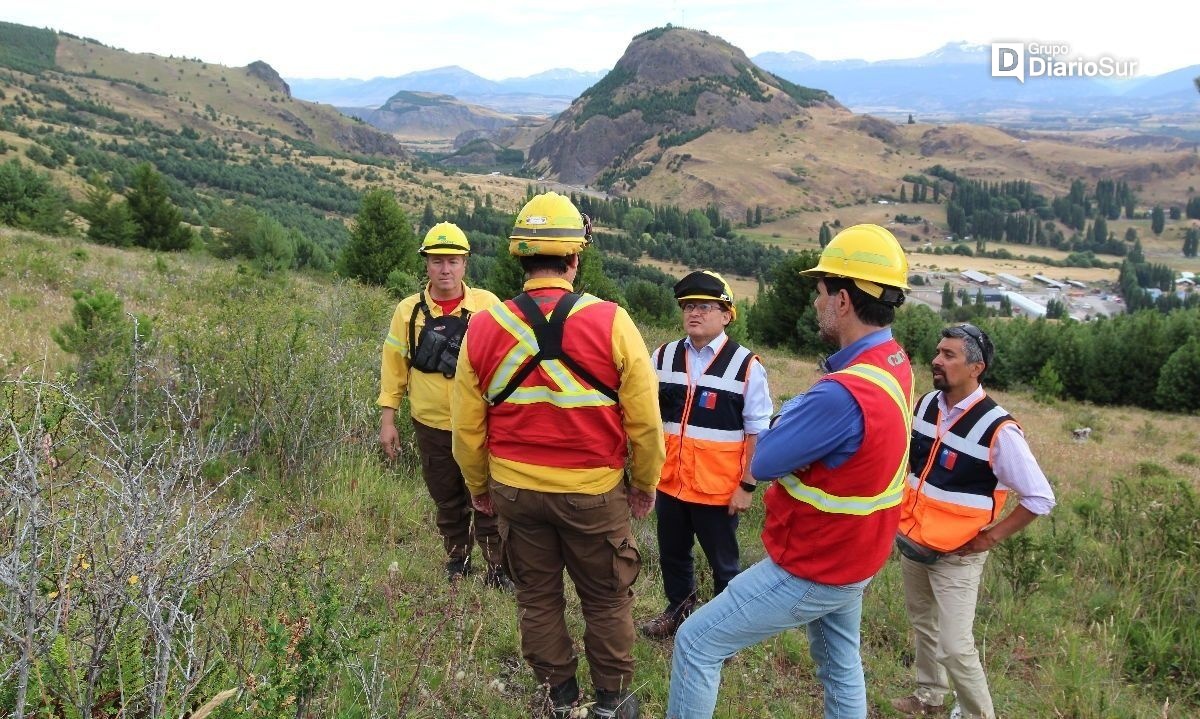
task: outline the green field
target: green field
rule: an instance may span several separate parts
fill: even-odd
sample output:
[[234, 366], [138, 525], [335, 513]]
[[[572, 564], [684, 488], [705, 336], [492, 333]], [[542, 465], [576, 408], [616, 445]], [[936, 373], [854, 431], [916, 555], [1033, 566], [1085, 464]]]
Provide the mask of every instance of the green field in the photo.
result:
[[[176, 715], [234, 689], [211, 717], [537, 717], [537, 687], [520, 657], [513, 599], [471, 580], [456, 590], [446, 586], [431, 505], [417, 473], [413, 446], [398, 465], [386, 465], [375, 448], [377, 355], [393, 302], [383, 291], [298, 274], [263, 278], [207, 256], [110, 249], [74, 240], [0, 230], [1, 441], [5, 477], [14, 478], [17, 456], [41, 458], [24, 481], [55, 488], [45, 509], [56, 521], [23, 556], [39, 556], [32, 602], [65, 622], [45, 621], [28, 678], [27, 713], [66, 718], [90, 695], [93, 716], [151, 716], [155, 651], [146, 599], [179, 569], [201, 561], [203, 552], [177, 550], [187, 518], [222, 517], [229, 548], [255, 547], [242, 559], [177, 591], [193, 624], [176, 626], [165, 646], [176, 659], [193, 649], [192, 664], [169, 662], [161, 708]], [[1200, 628], [1194, 606], [1198, 559], [1200, 428], [1193, 417], [1066, 403], [1043, 404], [1022, 393], [999, 393], [999, 400], [1020, 418], [1060, 498], [1054, 515], [996, 551], [987, 568], [976, 633], [1001, 716], [1019, 717], [1189, 717], [1200, 711]], [[742, 653], [725, 669], [718, 716], [816, 716], [821, 696], [802, 632], [791, 632]], [[869, 589], [864, 612], [863, 649], [873, 716], [890, 716], [886, 700], [909, 690], [911, 653], [897, 567], [890, 562]], [[144, 477], [184, 477], [205, 494], [157, 527], [158, 543], [131, 539], [122, 528], [149, 528], [104, 490], [137, 484], [120, 454], [146, 460]], [[71, 322], [76, 291], [93, 298], [105, 290], [123, 302], [122, 312], [93, 325], [92, 337], [132, 337], [108, 331], [140, 314], [141, 349], [96, 342], [69, 356], [50, 339], [52, 329]], [[646, 716], [662, 716], [666, 699], [670, 646], [639, 639], [637, 681]], [[663, 605], [652, 519], [634, 523], [645, 562], [634, 608], [638, 619], [655, 615]], [[763, 354], [776, 400], [801, 392], [816, 376], [813, 359], [767, 350]], [[9, 636], [0, 657], [0, 708], [7, 714], [15, 701], [17, 648]], [[741, 526], [745, 562], [761, 558], [761, 512], [752, 512]], [[13, 552], [22, 513], [0, 516], [0, 553]], [[142, 484], [144, 497], [180, 498], [161, 483]], [[1092, 426], [1092, 441], [1073, 442], [1069, 429]], [[16, 613], [9, 594], [0, 622], [12, 629]], [[649, 347], [674, 336], [660, 328], [646, 332]], [[18, 448], [47, 435], [48, 454]], [[181, 473], [170, 460], [190, 457], [198, 464]], [[572, 627], [580, 635], [578, 601], [571, 599]], [[228, 515], [228, 508], [247, 496], [244, 512]], [[72, 367], [93, 384], [71, 383]], [[136, 369], [137, 405], [127, 376]], [[173, 410], [163, 392], [181, 400]]]

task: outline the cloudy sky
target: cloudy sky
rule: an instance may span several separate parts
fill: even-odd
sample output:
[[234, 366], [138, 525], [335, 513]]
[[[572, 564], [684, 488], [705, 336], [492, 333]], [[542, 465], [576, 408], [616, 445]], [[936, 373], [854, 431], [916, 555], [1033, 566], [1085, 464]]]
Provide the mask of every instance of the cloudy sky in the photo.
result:
[[983, 44], [999, 41], [1068, 44], [1072, 53], [1087, 58], [1107, 56], [1137, 61], [1139, 74], [1156, 74], [1200, 63], [1200, 46], [1185, 3], [1141, 0], [1117, 12], [1101, 10], [1102, 3], [1082, 11], [1051, 0], [1010, 0], [1000, 3], [918, 0], [850, 0], [820, 3], [789, 0], [470, 0], [319, 3], [311, 12], [301, 3], [210, 0], [183, 5], [162, 0], [2, 0], [0, 20], [66, 31], [130, 51], [192, 57], [233, 67], [264, 59], [286, 78], [330, 78], [391, 76], [454, 64], [491, 79], [524, 76], [557, 67], [606, 71], [620, 56], [634, 34], [669, 23], [713, 32], [752, 55], [767, 51], [802, 51], [822, 60], [858, 58], [872, 60], [917, 57], [955, 40]]

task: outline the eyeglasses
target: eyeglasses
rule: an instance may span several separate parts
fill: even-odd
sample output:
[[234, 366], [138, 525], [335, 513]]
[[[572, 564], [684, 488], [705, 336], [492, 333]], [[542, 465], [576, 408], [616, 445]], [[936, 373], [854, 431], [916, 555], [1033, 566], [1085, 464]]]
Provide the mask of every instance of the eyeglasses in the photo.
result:
[[715, 310], [724, 310], [723, 306], [718, 303], [695, 303], [689, 302], [681, 305], [682, 311], [686, 314], [694, 311], [703, 314], [707, 314]]

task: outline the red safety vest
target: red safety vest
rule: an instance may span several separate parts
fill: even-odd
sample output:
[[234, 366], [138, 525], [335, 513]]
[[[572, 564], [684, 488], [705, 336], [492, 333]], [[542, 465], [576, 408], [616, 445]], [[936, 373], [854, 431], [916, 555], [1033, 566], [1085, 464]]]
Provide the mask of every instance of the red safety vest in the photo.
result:
[[794, 575], [825, 584], [842, 585], [870, 578], [882, 567], [890, 553], [899, 520], [899, 506], [908, 469], [909, 428], [912, 420], [913, 374], [906, 352], [891, 338], [859, 354], [846, 368], [826, 375], [821, 381], [835, 381], [847, 389], [862, 410], [864, 429], [861, 446], [847, 461], [832, 469], [820, 462], [778, 480], [765, 494], [766, 519], [762, 538], [767, 552], [777, 564]]
[[[561, 361], [554, 360], [542, 362], [505, 400], [488, 408], [488, 452], [497, 458], [550, 467], [571, 468], [625, 467], [627, 440], [618, 406], [613, 400], [572, 373]], [[471, 364], [475, 369], [486, 397], [497, 396], [525, 362], [538, 351], [533, 331], [511, 299], [473, 317], [465, 347]], [[579, 299], [565, 321], [562, 334], [562, 351], [584, 367], [600, 382], [614, 388], [620, 385], [620, 376], [612, 357], [613, 323], [617, 305], [586, 294]], [[548, 315], [566, 291], [551, 287], [528, 291]]]

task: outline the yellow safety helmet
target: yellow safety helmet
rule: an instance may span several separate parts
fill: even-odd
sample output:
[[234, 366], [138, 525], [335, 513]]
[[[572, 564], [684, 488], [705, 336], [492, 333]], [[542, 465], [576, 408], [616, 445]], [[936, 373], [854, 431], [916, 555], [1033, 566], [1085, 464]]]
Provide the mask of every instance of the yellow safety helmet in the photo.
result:
[[422, 255], [469, 255], [471, 250], [468, 240], [464, 232], [454, 223], [442, 222], [433, 226], [427, 233], [417, 252]]
[[716, 300], [728, 306], [732, 316], [732, 320], [736, 320], [737, 315], [734, 295], [729, 285], [720, 274], [707, 270], [691, 272], [674, 285], [674, 296], [682, 307], [685, 300]]
[[823, 250], [818, 265], [800, 273], [811, 276], [827, 276], [849, 278], [862, 291], [886, 304], [898, 305], [903, 302], [903, 291], [908, 289], [908, 264], [903, 249], [890, 231], [875, 224], [859, 224], [847, 228], [838, 233]]
[[509, 253], [518, 256], [546, 255], [565, 256], [580, 253], [590, 240], [591, 229], [589, 219], [580, 213], [569, 198], [553, 192], [547, 192], [531, 198], [520, 211], [510, 236]]

